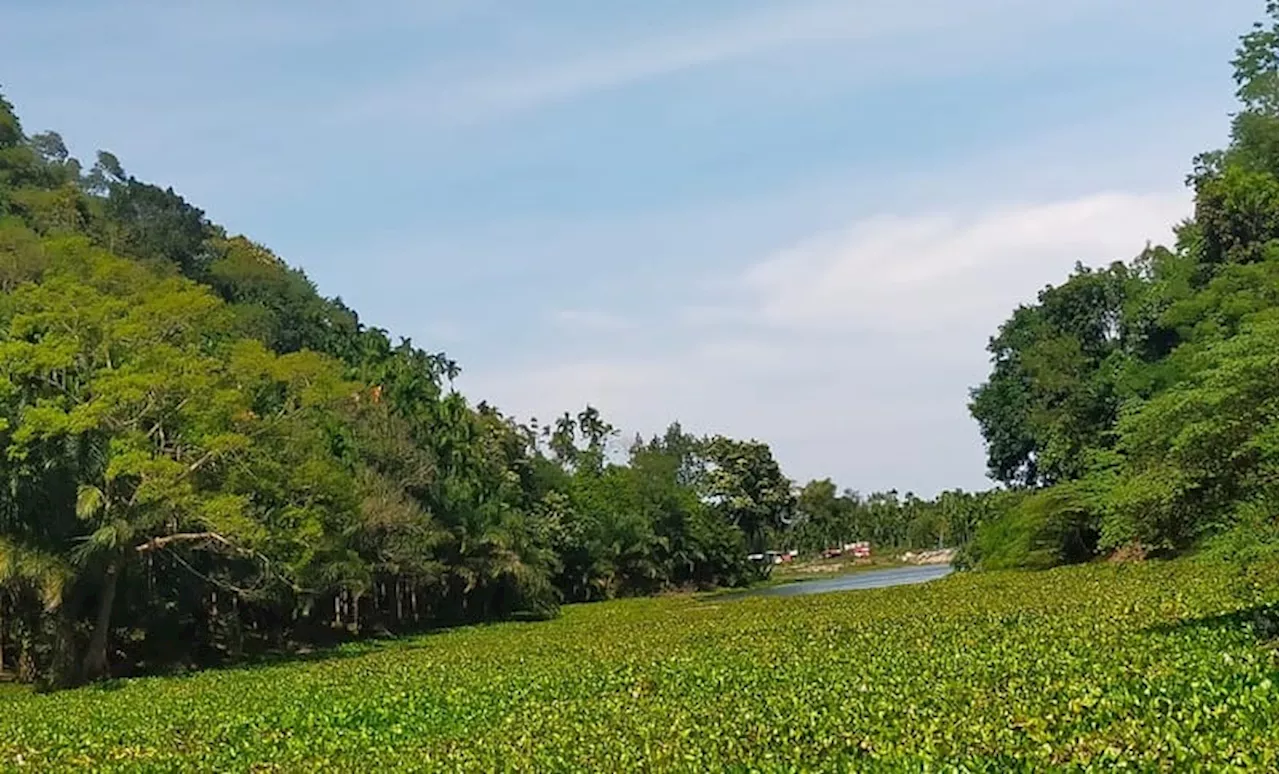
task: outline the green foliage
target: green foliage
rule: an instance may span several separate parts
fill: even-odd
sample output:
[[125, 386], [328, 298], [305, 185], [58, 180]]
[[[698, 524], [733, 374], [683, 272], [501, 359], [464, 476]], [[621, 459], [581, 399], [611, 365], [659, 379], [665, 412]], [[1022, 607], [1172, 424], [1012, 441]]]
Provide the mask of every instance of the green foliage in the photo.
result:
[[1131, 263], [1077, 272], [1014, 313], [990, 343], [993, 371], [970, 405], [987, 441], [990, 475], [1019, 491], [943, 492], [930, 501], [892, 491], [863, 496], [820, 480], [796, 492], [766, 443], [687, 434], [679, 425], [620, 454], [617, 430], [591, 405], [539, 429], [455, 392], [458, 363], [373, 327], [259, 244], [227, 233], [175, 191], [138, 180], [110, 153], [100, 152], [87, 174], [54, 131], [27, 135], [8, 101], [0, 103], [0, 670], [59, 684], [111, 674], [232, 661], [246, 653], [495, 618], [551, 618], [563, 603], [750, 582], [768, 569], [747, 555], [770, 548], [820, 549], [860, 539], [884, 548], [962, 546], [965, 566], [1044, 566], [1087, 559], [1099, 537], [1105, 549], [1133, 542], [1179, 550], [1275, 509], [1277, 324], [1275, 3], [1268, 19], [1243, 38], [1235, 63], [1239, 99], [1229, 148], [1197, 157], [1189, 181], [1196, 194], [1196, 216], [1179, 227], [1175, 248], [1150, 247]]
[[1120, 401], [1124, 327], [1123, 309], [1134, 282], [1133, 272], [1120, 263], [1095, 272], [1080, 265], [1064, 285], [1043, 289], [1035, 306], [1019, 308], [989, 344], [994, 366], [989, 381], [973, 391], [971, 410], [988, 442], [989, 473], [1006, 484], [1047, 484], [1079, 477], [1082, 463], [1090, 450], [1106, 445], [1105, 432], [1114, 422]]
[[209, 260], [206, 239], [214, 235], [202, 211], [190, 205], [171, 188], [164, 189], [130, 178], [111, 184], [105, 204], [111, 248], [140, 259], [163, 261], [175, 265], [189, 278], [203, 278]]
[[968, 561], [984, 569], [996, 570], [1022, 567], [1034, 569], [1044, 569], [1062, 564], [1082, 561], [1092, 555], [1098, 539], [1098, 510], [1089, 492], [1079, 484], [1065, 484], [1037, 491], [1014, 493], [1002, 504], [1006, 510], [979, 526]]
[[1277, 47], [1280, 30], [1277, 26], [1278, 9], [1275, 0], [1267, 0], [1266, 15], [1270, 20], [1270, 25], [1264, 21], [1255, 22], [1253, 29], [1242, 37], [1233, 65], [1235, 70], [1234, 77], [1238, 87], [1236, 95], [1247, 113], [1254, 113], [1262, 115], [1275, 115], [1277, 111]]
[[1275, 727], [1278, 699], [1274, 649], [1259, 648], [1229, 589], [1225, 566], [1185, 561], [1139, 565], [1092, 565], [1036, 573], [964, 574], [921, 586], [800, 597], [701, 602], [686, 596], [570, 607], [556, 622], [479, 626], [376, 646], [347, 646], [321, 659], [208, 672], [179, 679], [149, 678], [43, 696], [16, 694], [0, 698], [0, 766], [38, 770], [303, 770], [704, 771], [971, 771], [976, 772], [1265, 770], [1278, 755]]
[[300, 271], [290, 268], [270, 252], [242, 237], [212, 240], [208, 246], [214, 257], [208, 268], [207, 281], [218, 294], [234, 306], [247, 334], [264, 341], [274, 351], [286, 353], [308, 348], [341, 356], [334, 342], [335, 334], [355, 334], [356, 321], [350, 313], [318, 295], [314, 286]]
[[1274, 172], [1250, 170], [1240, 165], [1230, 164], [1216, 174], [1204, 176], [1196, 182], [1195, 241], [1189, 245], [1198, 260], [1207, 269], [1223, 264], [1236, 263], [1253, 263], [1265, 260], [1276, 233], [1275, 222], [1278, 195]]
[[24, 146], [24, 134], [19, 120], [12, 104], [0, 95], [0, 150], [9, 150]]
[[791, 482], [783, 476], [767, 445], [753, 440], [745, 442], [723, 437], [716, 437], [708, 441], [705, 454], [710, 466], [705, 481], [705, 492], [729, 521], [744, 532], [750, 545], [757, 550], [763, 549], [770, 533], [779, 530], [789, 519], [794, 508]]
[[1103, 530], [1103, 546], [1137, 542], [1166, 547], [1184, 547], [1205, 533], [1221, 530], [1230, 523], [1236, 504], [1252, 500], [1276, 489], [1277, 434], [1278, 349], [1276, 308], [1270, 308], [1245, 324], [1237, 334], [1187, 353], [1188, 377], [1145, 402], [1135, 404], [1117, 423], [1118, 447], [1124, 463], [1107, 496], [1109, 515]]
[[[983, 565], [1045, 564], [1067, 559], [1061, 552], [1037, 550], [1036, 543], [1057, 534], [1059, 505], [1084, 497], [1074, 513], [1089, 514], [1090, 529], [1099, 529], [1099, 547], [1108, 550], [1132, 544], [1148, 549], [1184, 550], [1207, 536], [1230, 530], [1248, 504], [1267, 501], [1277, 488], [1277, 368], [1277, 221], [1280, 216], [1280, 181], [1277, 177], [1276, 3], [1267, 3], [1268, 20], [1243, 37], [1234, 64], [1241, 109], [1234, 117], [1229, 147], [1196, 157], [1188, 183], [1195, 192], [1195, 216], [1178, 226], [1176, 249], [1149, 248], [1129, 265], [1117, 264], [1102, 272], [1079, 268], [1064, 284], [1041, 291], [1036, 305], [1019, 308], [991, 342], [992, 373], [973, 394], [971, 410], [986, 439], [990, 475], [1009, 484], [1046, 488], [986, 530], [975, 547]], [[1056, 503], [1043, 513], [1025, 506]]]

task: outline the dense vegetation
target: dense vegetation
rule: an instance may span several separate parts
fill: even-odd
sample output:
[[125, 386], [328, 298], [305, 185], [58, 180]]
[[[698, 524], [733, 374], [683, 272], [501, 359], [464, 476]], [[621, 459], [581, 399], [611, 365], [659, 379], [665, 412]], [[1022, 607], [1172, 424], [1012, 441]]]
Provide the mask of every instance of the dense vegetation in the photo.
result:
[[172, 190], [137, 181], [107, 152], [86, 172], [55, 132], [26, 135], [9, 103], [0, 103], [0, 672], [57, 685], [157, 668], [221, 662], [254, 650], [323, 642], [355, 633], [401, 633], [444, 623], [516, 616], [549, 617], [562, 601], [591, 601], [670, 588], [743, 584], [767, 570], [747, 556], [771, 545], [817, 550], [838, 540], [871, 539], [881, 548], [937, 545], [967, 538], [980, 518], [982, 502], [954, 492], [935, 502], [891, 492], [864, 498], [817, 481], [799, 497], [763, 442], [692, 436], [675, 423], [660, 437], [636, 440], [619, 456], [616, 431], [592, 406], [542, 427], [534, 420], [522, 424], [451, 389], [458, 364], [369, 326], [259, 244], [227, 233]]
[[1011, 488], [1003, 515], [981, 527], [967, 559], [989, 566], [1045, 566], [1119, 549], [1134, 555], [1182, 550], [1213, 539], [1275, 558], [1277, 509], [1277, 349], [1277, 8], [1271, 1], [1266, 20], [1243, 37], [1234, 62], [1239, 108], [1232, 121], [1229, 147], [1197, 156], [1187, 182], [1194, 192], [1194, 215], [1176, 226], [1173, 247], [1149, 246], [1135, 260], [1098, 269], [1080, 268], [1062, 284], [1045, 288], [1035, 304], [1018, 308], [989, 344], [993, 365], [989, 379], [973, 392], [971, 409], [986, 438], [990, 476]]
[[1187, 557], [1176, 561], [1091, 565], [1027, 572], [960, 574], [922, 586], [803, 597], [697, 601], [687, 595], [569, 607], [557, 621], [464, 628], [373, 647], [351, 644], [321, 660], [202, 672], [183, 679], [149, 678], [47, 695], [25, 693], [9, 697], [0, 716], [0, 766], [52, 771], [93, 765], [94, 770], [316, 771], [321, 770], [686, 771], [755, 770], [1040, 772], [1049, 770], [1262, 771], [1276, 765], [1278, 699], [1274, 648], [1261, 646], [1237, 614], [1227, 563]]

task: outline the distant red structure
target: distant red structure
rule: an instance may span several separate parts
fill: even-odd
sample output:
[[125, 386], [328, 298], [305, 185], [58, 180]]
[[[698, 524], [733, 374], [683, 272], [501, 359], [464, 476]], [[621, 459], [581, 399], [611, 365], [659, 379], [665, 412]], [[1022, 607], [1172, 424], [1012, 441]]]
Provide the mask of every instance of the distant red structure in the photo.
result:
[[843, 555], [847, 553], [856, 558], [866, 558], [870, 556], [871, 552], [870, 542], [862, 541], [861, 542], [847, 543], [839, 547], [825, 549], [822, 553], [822, 558], [835, 558]]

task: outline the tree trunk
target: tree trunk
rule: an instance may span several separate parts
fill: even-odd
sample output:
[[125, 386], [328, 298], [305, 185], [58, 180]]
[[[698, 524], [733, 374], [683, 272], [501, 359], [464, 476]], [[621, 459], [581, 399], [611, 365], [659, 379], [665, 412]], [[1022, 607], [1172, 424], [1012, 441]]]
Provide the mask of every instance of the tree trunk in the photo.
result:
[[23, 668], [31, 677], [49, 686], [60, 688], [73, 686], [80, 677], [75, 630], [75, 622], [83, 593], [81, 589], [82, 584], [75, 584], [67, 598], [63, 599], [54, 613], [54, 642], [48, 670], [41, 676], [35, 657], [35, 644], [29, 637], [24, 640], [22, 657], [24, 662]]
[[26, 636], [22, 640], [15, 669], [16, 679], [22, 683], [30, 683], [35, 681], [38, 677], [30, 636]]
[[218, 642], [219, 616], [217, 590], [210, 590], [209, 605], [207, 609], [207, 634], [209, 647], [216, 649]]
[[3, 594], [0, 594], [0, 673], [4, 672], [4, 648], [5, 630], [4, 621], [5, 603]]
[[119, 560], [114, 558], [108, 565], [104, 575], [103, 585], [100, 594], [94, 629], [82, 667], [82, 676], [87, 681], [104, 676], [107, 672], [107, 650], [110, 627], [110, 619], [115, 599], [120, 571]]
[[243, 653], [244, 637], [238, 595], [232, 595], [232, 610], [230, 620], [230, 641], [228, 644], [228, 651], [233, 659], [239, 659]]

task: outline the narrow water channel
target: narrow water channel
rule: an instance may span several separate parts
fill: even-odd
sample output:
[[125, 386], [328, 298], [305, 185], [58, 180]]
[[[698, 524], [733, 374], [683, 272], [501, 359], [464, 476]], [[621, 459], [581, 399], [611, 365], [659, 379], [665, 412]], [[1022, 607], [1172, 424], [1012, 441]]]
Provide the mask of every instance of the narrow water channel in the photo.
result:
[[792, 596], [860, 589], [865, 589], [922, 583], [941, 578], [951, 573], [954, 569], [949, 565], [926, 565], [857, 572], [819, 579], [798, 581], [723, 595], [720, 599], [756, 596]]

